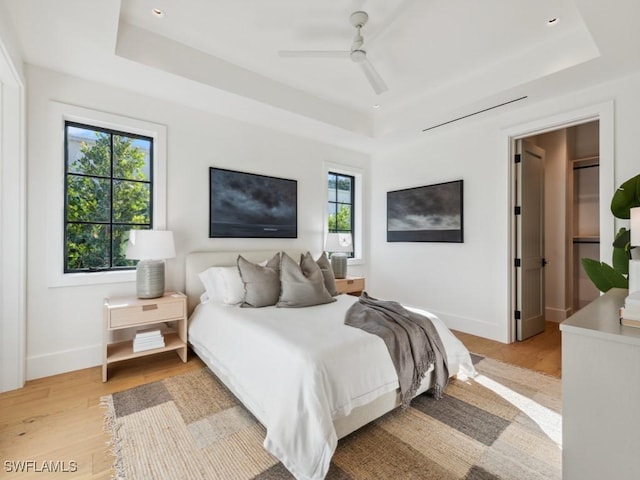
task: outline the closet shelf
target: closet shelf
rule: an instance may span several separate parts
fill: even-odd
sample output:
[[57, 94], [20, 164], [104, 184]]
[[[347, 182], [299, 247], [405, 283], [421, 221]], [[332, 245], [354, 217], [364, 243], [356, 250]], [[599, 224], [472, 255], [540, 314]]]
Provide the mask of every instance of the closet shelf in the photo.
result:
[[571, 159], [572, 164], [574, 169], [587, 168], [595, 167], [599, 167], [599, 156], [589, 156], [587, 157], [583, 157]]
[[588, 156], [573, 158], [572, 160], [573, 162], [588, 161], [599, 161], [599, 155], [591, 155], [593, 156]]
[[583, 235], [581, 236], [574, 236], [573, 239], [573, 243], [576, 244], [599, 244], [600, 242], [600, 237], [596, 235]]

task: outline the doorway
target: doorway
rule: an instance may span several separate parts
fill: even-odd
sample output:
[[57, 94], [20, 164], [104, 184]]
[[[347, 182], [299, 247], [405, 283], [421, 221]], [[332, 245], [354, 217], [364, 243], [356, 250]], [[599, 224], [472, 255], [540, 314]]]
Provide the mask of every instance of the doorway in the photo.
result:
[[515, 155], [512, 178], [514, 223], [512, 243], [514, 251], [512, 285], [514, 300], [515, 339], [521, 341], [544, 331], [547, 321], [561, 322], [597, 297], [599, 293], [584, 273], [581, 264], [582, 257], [600, 260], [600, 120], [591, 120], [577, 124], [513, 139]]

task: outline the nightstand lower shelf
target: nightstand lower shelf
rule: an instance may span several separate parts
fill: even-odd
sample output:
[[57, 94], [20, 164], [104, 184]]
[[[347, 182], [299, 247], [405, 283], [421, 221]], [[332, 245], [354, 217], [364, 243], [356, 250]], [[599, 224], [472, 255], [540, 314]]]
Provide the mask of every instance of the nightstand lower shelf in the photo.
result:
[[187, 354], [187, 345], [179, 337], [177, 333], [168, 333], [164, 335], [165, 345], [164, 347], [136, 352], [133, 351], [133, 341], [129, 340], [111, 344], [107, 348], [107, 354], [106, 363], [110, 364], [134, 358], [136, 358], [152, 354], [175, 350], [181, 359], [186, 362]]

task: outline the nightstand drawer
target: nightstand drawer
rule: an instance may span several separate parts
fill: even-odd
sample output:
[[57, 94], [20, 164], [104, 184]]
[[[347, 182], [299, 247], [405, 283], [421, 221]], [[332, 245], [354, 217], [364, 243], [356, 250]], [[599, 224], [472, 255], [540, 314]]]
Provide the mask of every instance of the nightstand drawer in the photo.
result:
[[120, 307], [111, 307], [110, 316], [109, 328], [113, 328], [126, 327], [155, 322], [162, 321], [166, 321], [172, 318], [181, 318], [185, 316], [184, 306], [184, 302], [181, 298], [174, 301], [167, 301], [155, 302], [151, 301], [136, 305], [128, 305]]
[[357, 277], [355, 278], [336, 279], [336, 286], [339, 292], [343, 293], [362, 292], [365, 287], [365, 279], [362, 277]]

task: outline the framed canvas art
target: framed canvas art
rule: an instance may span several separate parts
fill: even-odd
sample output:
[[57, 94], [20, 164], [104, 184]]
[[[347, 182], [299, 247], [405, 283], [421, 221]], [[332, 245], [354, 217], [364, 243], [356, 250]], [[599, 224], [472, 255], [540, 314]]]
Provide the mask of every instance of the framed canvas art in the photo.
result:
[[297, 181], [293, 180], [218, 168], [210, 167], [209, 182], [210, 187], [209, 238], [297, 238]]
[[463, 243], [463, 180], [449, 182], [387, 192], [387, 242], [446, 242]]

